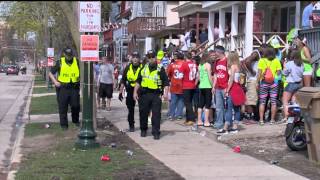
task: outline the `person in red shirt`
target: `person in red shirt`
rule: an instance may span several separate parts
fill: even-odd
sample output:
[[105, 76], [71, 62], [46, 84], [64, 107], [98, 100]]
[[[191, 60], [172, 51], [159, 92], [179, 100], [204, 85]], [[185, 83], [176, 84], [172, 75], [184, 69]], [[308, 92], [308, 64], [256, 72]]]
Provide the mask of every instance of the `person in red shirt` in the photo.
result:
[[194, 122], [196, 117], [193, 110], [192, 103], [196, 88], [196, 83], [195, 85], [196, 79], [197, 69], [197, 65], [192, 58], [192, 53], [188, 52], [186, 55], [186, 59], [183, 63], [181, 68], [181, 72], [183, 75], [182, 84], [183, 94], [184, 104], [186, 108], [186, 118], [185, 125], [193, 125]]
[[212, 92], [213, 93], [215, 94], [216, 108], [216, 119], [214, 124], [214, 128], [221, 129], [222, 129], [224, 124], [225, 106], [224, 108], [225, 101], [227, 97], [225, 96], [228, 85], [229, 76], [227, 66], [227, 58], [225, 55], [225, 50], [223, 46], [216, 46], [214, 50], [216, 55], [217, 59], [214, 64], [213, 69], [214, 76]]
[[180, 72], [184, 57], [183, 53], [177, 50], [174, 54], [175, 61], [169, 65], [168, 70], [168, 77], [170, 80], [170, 88], [171, 98], [169, 110], [168, 115], [168, 119], [182, 119], [184, 104], [183, 99], [183, 95], [182, 82], [183, 74]]

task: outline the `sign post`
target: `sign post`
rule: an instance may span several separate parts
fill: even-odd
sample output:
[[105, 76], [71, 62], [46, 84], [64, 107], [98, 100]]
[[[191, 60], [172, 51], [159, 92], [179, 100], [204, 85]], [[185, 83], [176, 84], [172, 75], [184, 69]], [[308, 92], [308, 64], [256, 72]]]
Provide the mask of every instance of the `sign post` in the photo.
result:
[[94, 130], [93, 122], [94, 124], [93, 107], [93, 103], [95, 96], [93, 85], [94, 84], [93, 77], [93, 62], [98, 61], [99, 59], [99, 40], [98, 35], [88, 35], [91, 33], [96, 32], [100, 32], [101, 28], [101, 5], [100, 1], [96, 1], [84, 2], [80, 1], [79, 4], [79, 32], [85, 32], [86, 35], [81, 35], [80, 60], [84, 67], [84, 72], [80, 72], [83, 76], [83, 87], [82, 92], [83, 96], [82, 111], [82, 124], [75, 147], [84, 150], [92, 148], [96, 148], [100, 146], [96, 139], [97, 134]]
[[[46, 68], [48, 71], [50, 66], [51, 68], [54, 64], [54, 48], [47, 48], [47, 61]], [[49, 77], [48, 80], [47, 87], [49, 92], [49, 88], [52, 88], [52, 83]]]

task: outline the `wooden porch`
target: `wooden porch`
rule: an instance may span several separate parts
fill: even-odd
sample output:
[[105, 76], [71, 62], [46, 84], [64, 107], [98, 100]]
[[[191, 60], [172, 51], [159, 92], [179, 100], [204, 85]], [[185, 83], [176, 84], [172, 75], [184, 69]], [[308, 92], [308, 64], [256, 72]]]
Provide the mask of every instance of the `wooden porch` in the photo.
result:
[[128, 34], [132, 34], [136, 36], [138, 38], [144, 38], [148, 36], [152, 33], [162, 30], [166, 25], [166, 17], [136, 17], [128, 22]]

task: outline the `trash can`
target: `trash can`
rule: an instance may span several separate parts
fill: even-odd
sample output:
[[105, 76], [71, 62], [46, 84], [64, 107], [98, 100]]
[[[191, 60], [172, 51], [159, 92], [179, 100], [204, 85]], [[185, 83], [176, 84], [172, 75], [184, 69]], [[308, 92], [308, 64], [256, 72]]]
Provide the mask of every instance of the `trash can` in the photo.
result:
[[305, 125], [305, 131], [307, 143], [308, 153], [309, 160], [316, 162], [320, 162], [320, 87], [304, 87], [299, 90], [296, 95], [297, 99], [297, 103], [300, 105], [304, 119]]

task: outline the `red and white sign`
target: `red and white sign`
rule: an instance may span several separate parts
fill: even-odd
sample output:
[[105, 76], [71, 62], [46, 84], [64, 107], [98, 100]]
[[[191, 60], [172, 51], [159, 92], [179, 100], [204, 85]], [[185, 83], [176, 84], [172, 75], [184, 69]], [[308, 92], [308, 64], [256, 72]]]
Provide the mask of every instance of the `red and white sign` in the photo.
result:
[[81, 61], [91, 61], [89, 62], [95, 61], [99, 61], [99, 36], [97, 35], [81, 35], [80, 58]]
[[47, 57], [54, 57], [54, 48], [47, 48]]
[[90, 1], [86, 2], [79, 2], [79, 31], [82, 32], [100, 32], [101, 30], [101, 2], [99, 1]]
[[48, 67], [50, 67], [54, 66], [54, 57], [48, 57]]

